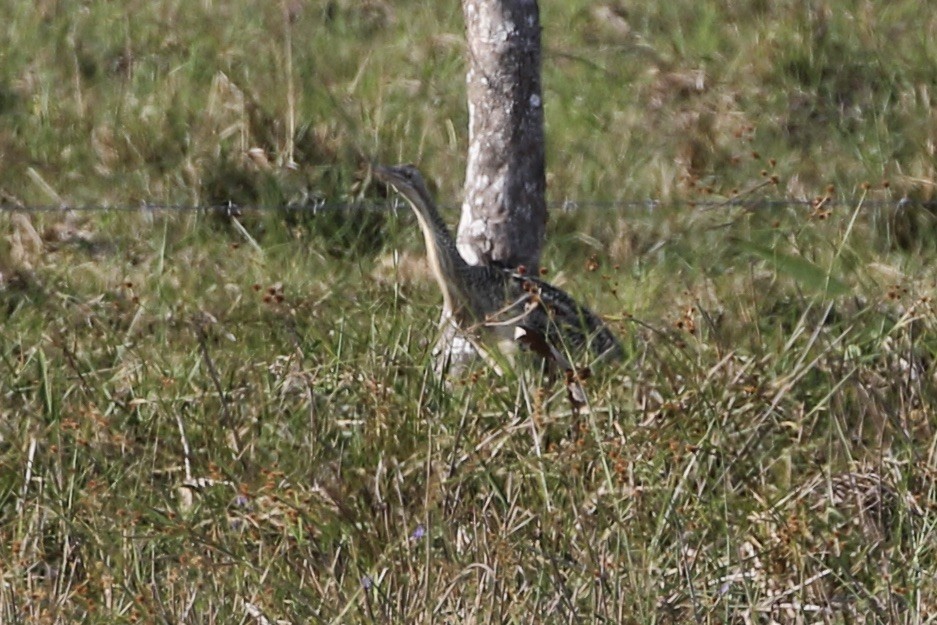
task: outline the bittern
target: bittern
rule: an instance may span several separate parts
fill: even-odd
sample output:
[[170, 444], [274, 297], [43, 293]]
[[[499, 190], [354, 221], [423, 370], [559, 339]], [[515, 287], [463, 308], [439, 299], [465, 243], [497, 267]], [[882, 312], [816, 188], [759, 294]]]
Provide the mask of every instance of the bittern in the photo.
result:
[[621, 358], [622, 348], [615, 336], [599, 317], [559, 288], [519, 270], [490, 265], [469, 265], [461, 255], [432, 198], [418, 170], [412, 165], [389, 166], [375, 166], [372, 171], [376, 179], [392, 187], [407, 200], [415, 213], [423, 234], [430, 267], [443, 295], [445, 306], [459, 330], [470, 335], [494, 333], [498, 345], [516, 341], [527, 345], [534, 351], [564, 369], [571, 368], [566, 355], [579, 355], [589, 351], [599, 360]]

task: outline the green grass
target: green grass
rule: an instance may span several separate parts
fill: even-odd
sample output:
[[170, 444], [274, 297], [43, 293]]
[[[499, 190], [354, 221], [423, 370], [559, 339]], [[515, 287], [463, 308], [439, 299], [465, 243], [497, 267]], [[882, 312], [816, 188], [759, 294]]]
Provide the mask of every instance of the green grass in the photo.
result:
[[[203, 216], [116, 214], [84, 217], [75, 238], [50, 239], [56, 214], [33, 215], [33, 225], [48, 236], [43, 254], [24, 248], [3, 290], [0, 528], [3, 566], [0, 605], [6, 620], [107, 622], [243, 618], [246, 602], [287, 622], [451, 619], [553, 622], [570, 616], [595, 621], [736, 621], [748, 610], [782, 619], [822, 605], [833, 623], [860, 617], [908, 623], [934, 606], [933, 461], [934, 253], [898, 253], [845, 210], [814, 220], [794, 211], [728, 209], [605, 222], [605, 236], [630, 239], [631, 256], [596, 253], [585, 237], [553, 235], [547, 255], [566, 286], [604, 312], [626, 342], [626, 361], [587, 382], [592, 411], [575, 419], [558, 385], [475, 369], [440, 386], [429, 367], [439, 297], [424, 276], [404, 274], [389, 280], [371, 264], [322, 254], [311, 228], [298, 224], [287, 237], [271, 219], [258, 252], [219, 219]], [[405, 243], [400, 272], [419, 243]]]
[[[431, 372], [440, 298], [422, 263], [422, 244], [410, 215], [292, 213], [246, 209], [235, 221], [218, 214], [159, 211], [0, 213], [0, 622], [213, 622], [311, 622], [927, 622], [937, 606], [934, 466], [937, 248], [932, 213], [916, 203], [933, 193], [932, 18], [913, 3], [785, 4], [661, 3], [622, 10], [590, 3], [543, 4], [550, 199], [583, 201], [580, 211], [553, 210], [544, 262], [549, 277], [603, 314], [625, 342], [626, 361], [587, 380], [591, 411], [573, 415], [560, 385], [523, 370], [499, 377], [481, 365], [441, 384]], [[457, 195], [465, 140], [462, 27], [457, 3], [308, 2], [288, 30], [279, 4], [162, 3], [1, 3], [0, 188], [4, 204], [236, 203], [269, 207], [368, 197], [354, 176], [362, 158], [420, 161], [448, 206]], [[646, 197], [679, 202], [606, 210], [586, 203]], [[775, 204], [789, 197], [828, 198], [815, 205]]]
[[[0, 30], [4, 53], [0, 73], [0, 188], [7, 197], [30, 204], [83, 204], [194, 203], [234, 199], [243, 203], [298, 201], [308, 193], [335, 198], [347, 193], [357, 167], [365, 160], [419, 161], [447, 198], [457, 193], [466, 145], [463, 24], [458, 4], [337, 0], [293, 3], [292, 22], [284, 17], [283, 3], [266, 3], [261, 7], [165, 2], [3, 4], [5, 24]], [[793, 1], [744, 7], [713, 2], [640, 7], [582, 2], [543, 4], [544, 70], [550, 192], [553, 199], [687, 198], [688, 183], [701, 181], [725, 193], [749, 179], [748, 157], [753, 150], [778, 162], [788, 174], [781, 186], [789, 195], [810, 197], [832, 183], [843, 193], [856, 194], [860, 183], [890, 180], [894, 197], [933, 195], [933, 148], [927, 140], [936, 129], [930, 87], [937, 79], [937, 46], [931, 36], [934, 18], [907, 0], [880, 6], [857, 2], [831, 6]], [[262, 150], [275, 169], [266, 172], [244, 156], [250, 147]], [[25, 174], [32, 167], [59, 196], [54, 199]], [[298, 168], [281, 169], [292, 156]]]

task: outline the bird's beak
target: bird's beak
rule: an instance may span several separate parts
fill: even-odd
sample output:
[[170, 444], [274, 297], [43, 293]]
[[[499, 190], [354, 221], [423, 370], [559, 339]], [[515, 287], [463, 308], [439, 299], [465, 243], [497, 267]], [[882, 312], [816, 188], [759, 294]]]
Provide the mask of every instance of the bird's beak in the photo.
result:
[[378, 164], [373, 164], [371, 170], [373, 178], [389, 186], [397, 187], [400, 181], [400, 177], [392, 168], [383, 166]]

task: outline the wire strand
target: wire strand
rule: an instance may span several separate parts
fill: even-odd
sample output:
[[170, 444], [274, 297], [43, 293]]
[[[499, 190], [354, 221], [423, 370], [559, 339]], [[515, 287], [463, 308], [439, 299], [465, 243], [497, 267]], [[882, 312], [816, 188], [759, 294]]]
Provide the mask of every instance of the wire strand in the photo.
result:
[[[369, 202], [324, 202], [300, 205], [238, 205], [233, 203], [200, 205], [145, 203], [136, 205], [107, 204], [55, 205], [24, 205], [0, 204], [0, 213], [108, 212], [125, 213], [140, 212], [145, 213], [168, 212], [191, 213], [209, 213], [272, 212], [322, 214], [361, 211], [381, 212], [406, 208], [400, 202], [390, 201], [385, 203]], [[548, 202], [548, 210], [567, 212], [576, 212], [583, 209], [596, 210], [654, 211], [668, 208], [687, 207], [701, 210], [714, 208], [747, 206], [774, 209], [789, 207], [813, 207], [813, 202], [809, 200], [785, 199], [746, 198], [722, 200], [687, 200], [683, 201], [650, 199], [638, 199], [610, 201], [596, 200], [567, 200]], [[937, 200], [919, 201], [903, 198], [895, 200], [867, 200], [862, 203], [867, 209], [884, 208], [903, 208], [911, 205], [937, 211]], [[830, 199], [823, 203], [825, 207], [854, 207], [860, 198], [841, 199]]]

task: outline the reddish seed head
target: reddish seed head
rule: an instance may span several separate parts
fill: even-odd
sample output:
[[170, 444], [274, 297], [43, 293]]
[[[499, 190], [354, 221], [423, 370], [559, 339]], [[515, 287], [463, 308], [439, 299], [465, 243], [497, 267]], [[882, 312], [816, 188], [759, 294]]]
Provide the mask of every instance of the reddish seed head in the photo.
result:
[[886, 181], [883, 181], [882, 186], [884, 189], [888, 189], [890, 187], [890, 183], [888, 180], [884, 180]]
[[517, 266], [516, 271], [519, 275], [525, 275], [527, 271], [527, 269], [525, 265], [521, 265]]
[[542, 276], [547, 274], [548, 272], [548, 271], [545, 267], [541, 267], [539, 270], [540, 275]]

